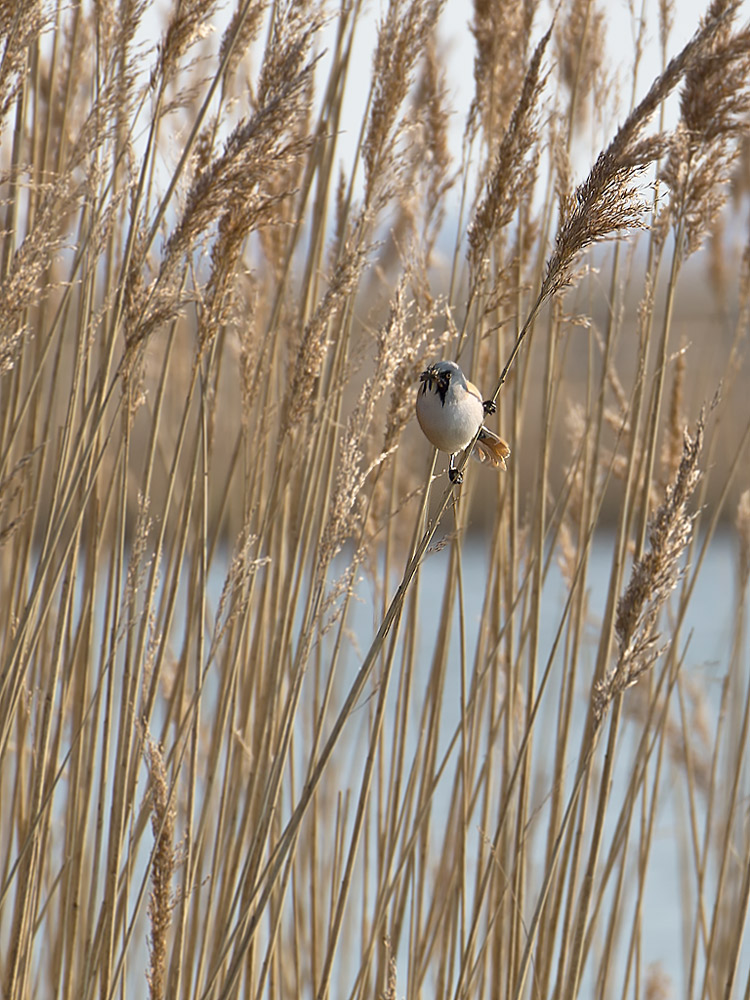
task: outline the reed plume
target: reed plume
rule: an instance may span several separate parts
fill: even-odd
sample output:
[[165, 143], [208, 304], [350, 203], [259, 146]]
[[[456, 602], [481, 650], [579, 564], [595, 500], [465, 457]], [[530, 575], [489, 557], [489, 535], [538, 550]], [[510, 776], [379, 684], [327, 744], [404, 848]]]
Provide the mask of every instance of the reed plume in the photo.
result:
[[539, 125], [539, 100], [546, 81], [540, 67], [552, 30], [551, 26], [537, 45], [528, 66], [519, 97], [497, 151], [491, 173], [486, 183], [485, 190], [468, 230], [468, 260], [473, 273], [478, 276], [489, 247], [499, 230], [508, 225], [522, 201], [530, 192], [535, 175], [536, 143]]
[[373, 91], [367, 129], [362, 147], [365, 173], [365, 205], [374, 205], [376, 197], [387, 200], [394, 189], [392, 180], [388, 176], [395, 166], [396, 148], [399, 130], [396, 126], [399, 111], [412, 83], [418, 59], [428, 43], [432, 29], [443, 6], [442, 0], [389, 0], [388, 12], [379, 27], [372, 74]]
[[681, 256], [688, 257], [697, 250], [711, 231], [729, 191], [729, 183], [747, 126], [747, 118], [750, 108], [750, 29], [733, 30], [739, 6], [724, 0], [714, 0], [704, 18], [704, 25], [716, 24], [716, 29], [688, 68], [680, 96], [680, 120], [670, 143], [670, 151], [660, 175], [670, 189], [670, 202], [660, 226], [671, 222]]
[[470, 135], [475, 133], [482, 123], [492, 151], [496, 136], [506, 130], [512, 110], [518, 101], [518, 97], [526, 71], [524, 65], [527, 56], [531, 32], [538, 1], [530, 0], [517, 4], [499, 4], [486, 0], [474, 0], [472, 21], [470, 25], [476, 48], [473, 71], [475, 91], [467, 119], [467, 129]]
[[701, 475], [698, 463], [702, 449], [705, 430], [704, 414], [700, 415], [693, 436], [684, 430], [682, 455], [675, 479], [667, 486], [663, 500], [650, 521], [648, 534], [649, 548], [634, 564], [627, 588], [618, 600], [615, 630], [618, 646], [617, 661], [604, 680], [597, 685], [594, 702], [596, 717], [601, 720], [613, 698], [635, 683], [650, 669], [663, 650], [659, 645], [658, 622], [662, 608], [675, 588], [683, 572], [682, 559], [691, 537], [693, 518], [687, 511], [687, 506]]
[[679, 54], [673, 58], [652, 85], [646, 95], [631, 112], [610, 143], [600, 154], [586, 180], [572, 194], [562, 195], [560, 214], [561, 218], [554, 251], [548, 262], [541, 297], [546, 298], [569, 282], [574, 264], [580, 253], [592, 244], [611, 237], [614, 233], [643, 227], [648, 204], [641, 195], [638, 181], [646, 167], [660, 159], [669, 149], [669, 137], [660, 133], [644, 137], [643, 132], [662, 102], [707, 55], [715, 39], [723, 28], [730, 9], [736, 9], [736, 4], [723, 4], [721, 10], [711, 10], [704, 23]]
[[149, 943], [150, 961], [147, 979], [151, 1000], [162, 1000], [166, 995], [167, 940], [174, 904], [171, 885], [175, 866], [174, 833], [176, 810], [170, 799], [170, 792], [162, 749], [148, 736], [145, 750], [149, 773], [149, 788], [151, 799], [153, 834], [156, 842], [151, 873], [152, 887], [148, 907], [150, 926]]

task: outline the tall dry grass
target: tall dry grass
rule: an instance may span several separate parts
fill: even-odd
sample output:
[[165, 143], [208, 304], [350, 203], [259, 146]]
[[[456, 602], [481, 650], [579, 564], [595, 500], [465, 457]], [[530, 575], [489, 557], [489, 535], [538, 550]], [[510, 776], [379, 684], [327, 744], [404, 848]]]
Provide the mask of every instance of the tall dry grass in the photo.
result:
[[[0, 1], [0, 590], [0, 993], [5, 997], [429, 997], [750, 996], [747, 953], [741, 948], [750, 890], [750, 846], [745, 815], [750, 708], [747, 639], [750, 521], [746, 358], [750, 251], [734, 252], [721, 227], [745, 205], [750, 38], [740, 3], [714, 0], [682, 50], [671, 39], [677, 9], [667, 2], [633, 7], [632, 78], [615, 82], [603, 57], [608, 7], [593, 0], [472, 5], [475, 90], [459, 142], [449, 102], [451, 67], [440, 0], [393, 0], [381, 10], [367, 74], [354, 52], [372, 27], [362, 2], [175, 2], [159, 14], [144, 2], [66, 4]], [[417, 374], [437, 357], [455, 357], [497, 401], [500, 427], [514, 448], [508, 475], [468, 470], [459, 494], [413, 426]], [[737, 578], [711, 580], [734, 616], [715, 698], [694, 666], [691, 645], [696, 588], [708, 573], [719, 527], [735, 539]], [[669, 822], [681, 884], [679, 944], [649, 968], [658, 824]], [[349, 93], [364, 97], [353, 160], [339, 158]], [[653, 81], [642, 79], [645, 38], [659, 34], [664, 64]], [[602, 589], [591, 560], [606, 548], [608, 585]], [[548, 594], [558, 572], [565, 592], [553, 611]], [[631, 94], [627, 113], [617, 113], [616, 92]]]

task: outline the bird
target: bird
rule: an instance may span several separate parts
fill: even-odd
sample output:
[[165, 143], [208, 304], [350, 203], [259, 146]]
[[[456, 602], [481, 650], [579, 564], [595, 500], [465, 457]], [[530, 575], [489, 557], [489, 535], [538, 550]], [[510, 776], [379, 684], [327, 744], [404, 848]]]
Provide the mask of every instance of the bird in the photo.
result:
[[479, 432], [476, 444], [476, 456], [481, 461], [488, 461], [494, 466], [506, 470], [506, 460], [511, 454], [509, 444], [482, 424], [486, 416], [496, 411], [494, 400], [483, 400], [479, 389], [467, 379], [457, 363], [443, 360], [430, 365], [421, 375], [416, 404], [416, 416], [423, 432], [433, 446], [450, 455], [448, 475], [452, 483], [461, 484], [463, 477], [454, 462], [456, 453], [466, 448]]

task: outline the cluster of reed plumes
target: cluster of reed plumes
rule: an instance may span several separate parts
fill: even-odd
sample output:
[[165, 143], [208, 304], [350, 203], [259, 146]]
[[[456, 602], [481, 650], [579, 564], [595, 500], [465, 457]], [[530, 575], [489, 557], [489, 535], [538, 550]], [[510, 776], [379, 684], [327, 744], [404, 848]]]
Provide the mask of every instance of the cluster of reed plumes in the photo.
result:
[[[744, 205], [745, 130], [750, 110], [750, 36], [740, 3], [714, 0], [682, 50], [672, 39], [676, 6], [664, 0], [633, 11], [632, 82], [610, 79], [604, 60], [608, 8], [598, 0], [472, 4], [475, 92], [461, 129], [448, 103], [451, 68], [441, 0], [389, 0], [374, 33], [361, 0], [237, 0], [233, 8], [184, 0], [157, 14], [145, 0], [97, 3], [0, 0], [0, 951], [1, 997], [407, 997], [748, 996], [743, 931], [750, 891], [750, 844], [744, 819], [750, 710], [746, 620], [750, 557], [746, 344], [750, 299], [750, 259], [721, 234], [727, 198]], [[455, 358], [497, 403], [499, 426], [514, 448], [508, 475], [468, 467], [461, 493], [451, 488], [411, 419], [419, 371], [437, 357]], [[735, 539], [737, 579], [710, 579], [721, 600], [705, 611], [690, 600], [711, 568], [718, 525]], [[710, 674], [692, 652], [693, 622], [726, 608], [732, 631]], [[680, 925], [665, 932], [652, 903], [679, 882]], [[645, 39], [660, 36], [664, 68], [650, 84], [642, 79]], [[666, 824], [675, 859], [672, 884], [655, 857]], [[592, 559], [605, 551], [608, 582], [591, 601]], [[688, 326], [696, 282], [714, 320]], [[355, 128], [344, 111], [352, 91], [364, 99]], [[355, 136], [354, 154], [341, 160], [341, 129]], [[372, 32], [367, 76], [356, 51]]]

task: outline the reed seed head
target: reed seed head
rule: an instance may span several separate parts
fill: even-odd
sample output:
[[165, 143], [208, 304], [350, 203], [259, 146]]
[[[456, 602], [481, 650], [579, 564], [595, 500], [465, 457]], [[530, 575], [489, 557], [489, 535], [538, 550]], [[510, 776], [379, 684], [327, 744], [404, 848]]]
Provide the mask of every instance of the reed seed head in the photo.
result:
[[597, 687], [595, 695], [595, 715], [600, 721], [613, 698], [635, 682], [652, 667], [660, 653], [657, 625], [661, 610], [682, 575], [681, 560], [691, 536], [693, 518], [687, 511], [687, 504], [700, 477], [698, 463], [704, 439], [704, 413], [698, 419], [694, 436], [684, 431], [682, 456], [674, 481], [666, 487], [664, 499], [651, 520], [648, 534], [649, 550], [633, 564], [629, 585], [618, 601], [615, 628], [619, 652], [616, 665]]

